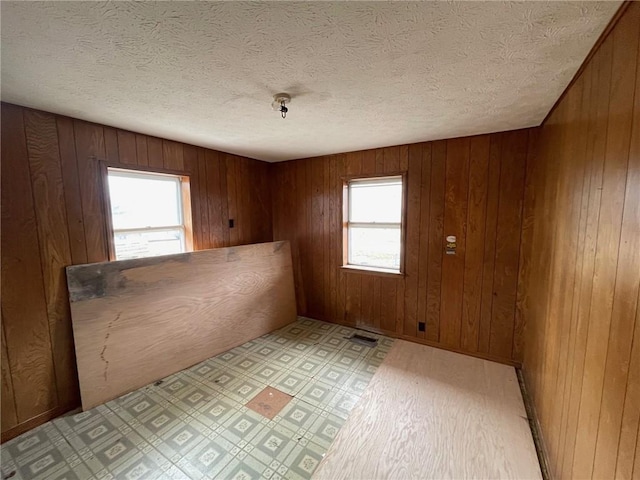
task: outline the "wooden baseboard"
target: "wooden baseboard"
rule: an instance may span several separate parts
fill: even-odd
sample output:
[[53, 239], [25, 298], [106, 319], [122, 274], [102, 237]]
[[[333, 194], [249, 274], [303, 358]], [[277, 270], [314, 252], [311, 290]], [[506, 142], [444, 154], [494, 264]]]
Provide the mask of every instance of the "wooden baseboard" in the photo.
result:
[[70, 405], [66, 406], [60, 406], [42, 413], [7, 430], [1, 432], [1, 436], [0, 443], [3, 443], [16, 437], [28, 431], [49, 421], [75, 409], [79, 406], [77, 405]]
[[542, 434], [539, 421], [536, 413], [535, 406], [530, 396], [529, 396], [523, 371], [521, 368], [517, 368], [516, 371], [520, 387], [532, 434], [539, 462], [543, 480], [550, 480], [549, 465], [549, 459]]
[[[514, 360], [480, 352], [473, 352], [467, 351], [428, 340], [401, 334], [394, 332], [367, 326], [350, 324], [346, 322], [343, 323], [324, 320], [319, 321], [326, 321], [329, 323], [334, 323], [369, 332], [379, 334], [420, 344], [449, 351], [487, 360], [512, 366], [517, 368], [521, 368], [521, 363]], [[312, 318], [305, 315], [308, 318]]]

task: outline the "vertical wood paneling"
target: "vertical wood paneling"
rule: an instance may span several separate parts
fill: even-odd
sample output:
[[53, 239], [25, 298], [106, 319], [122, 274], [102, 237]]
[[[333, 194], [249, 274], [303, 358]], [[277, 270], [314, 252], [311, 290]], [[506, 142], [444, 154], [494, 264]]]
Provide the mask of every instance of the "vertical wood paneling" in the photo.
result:
[[495, 134], [491, 135], [488, 180], [488, 188], [486, 214], [482, 285], [480, 320], [478, 351], [488, 353], [489, 349], [492, 312], [494, 294], [493, 287], [495, 263], [496, 241], [498, 217], [498, 205], [501, 170], [501, 157], [504, 134]]
[[331, 165], [333, 156], [329, 156], [323, 164], [322, 203], [323, 212], [322, 239], [321, 245], [325, 246], [324, 251], [325, 258], [323, 264], [323, 281], [324, 289], [322, 298], [326, 300], [324, 314], [324, 320], [331, 321], [334, 317], [335, 311], [335, 307], [332, 294], [332, 283], [331, 274], [332, 266], [336, 260], [333, 257], [331, 235], [331, 212], [330, 208], [331, 198]]
[[23, 109], [4, 104], [2, 110], [2, 137], [13, 141], [2, 141], [2, 154], [3, 170], [1, 191], [2, 199], [2, 286], [2, 316], [18, 424], [56, 407], [58, 401], [42, 273], [41, 268], [36, 217], [33, 200], [23, 114]]
[[[420, 232], [421, 197], [422, 193], [421, 188], [423, 162], [422, 158], [423, 144], [414, 144], [409, 146], [409, 160], [407, 182], [407, 211], [406, 218], [407, 226], [406, 243], [419, 246], [421, 237]], [[418, 336], [418, 298], [420, 274], [420, 248], [406, 250], [406, 273], [408, 281], [405, 291], [405, 315], [403, 333], [407, 335]], [[425, 270], [424, 289], [426, 291], [426, 272]], [[424, 308], [420, 322], [424, 316]], [[376, 157], [372, 155], [373, 160]]]
[[[628, 375], [622, 417], [620, 437], [616, 465], [616, 474], [617, 478], [632, 479], [633, 471], [634, 448], [634, 444], [639, 444], [640, 414], [640, 287], [636, 304], [635, 325], [628, 369]], [[623, 234], [630, 232], [630, 239], [628, 245], [625, 237], [620, 239], [626, 256], [632, 251], [631, 265], [637, 265], [638, 261], [637, 256], [640, 249], [638, 242], [640, 238], [640, 219], [638, 218], [640, 201], [640, 188], [636, 187], [640, 184], [640, 48], [636, 65], [636, 81], [634, 99], [634, 111], [632, 123], [632, 134], [630, 146], [627, 188], [623, 221]], [[616, 319], [621, 318], [618, 312], [615, 313]], [[640, 476], [640, 469], [634, 473]], [[628, 302], [628, 296], [622, 300]], [[640, 462], [640, 458], [636, 458], [636, 462]], [[628, 308], [626, 314], [631, 312]], [[636, 273], [640, 270], [639, 266]]]
[[385, 278], [380, 278], [380, 293], [379, 297], [380, 305], [380, 329], [391, 332], [395, 332], [396, 322], [397, 296], [398, 284], [402, 281], [397, 279], [384, 277]]
[[205, 155], [205, 150], [201, 148], [197, 148], [197, 163], [198, 173], [197, 182], [198, 186], [197, 189], [200, 193], [201, 197], [200, 205], [200, 219], [201, 229], [200, 233], [201, 241], [201, 248], [204, 249], [212, 248], [211, 244], [210, 235], [211, 228], [209, 220], [209, 202], [210, 198], [209, 187], [207, 179], [207, 165]]
[[147, 136], [139, 134], [135, 134], [137, 164], [143, 167], [149, 165], [148, 157]]
[[[613, 86], [609, 114], [613, 121], [611, 131], [617, 133], [616, 137], [608, 136], [607, 148], [612, 143], [615, 150], [611, 153], [622, 160], [615, 165], [626, 175], [619, 202], [623, 204], [618, 256], [618, 267], [615, 277], [615, 287], [611, 315], [611, 323], [605, 370], [602, 404], [599, 418], [593, 475], [597, 477], [614, 477], [616, 470], [617, 452], [628, 377], [632, 342], [630, 332], [634, 331], [635, 317], [640, 279], [640, 152], [636, 138], [632, 149], [631, 140], [632, 135], [637, 138], [640, 123], [635, 123], [636, 131], [632, 133], [633, 120], [640, 121], [640, 102], [637, 98], [640, 92], [636, 87], [637, 58], [640, 51], [638, 41], [640, 34], [640, 10], [635, 8], [622, 18], [613, 32]], [[630, 108], [629, 101], [634, 97], [636, 109]]]
[[[589, 326], [589, 312], [592, 290], [594, 265], [599, 217], [604, 154], [604, 135], [600, 132], [606, 131], [606, 122], [597, 121], [598, 102], [594, 95], [598, 88], [599, 63], [602, 59], [602, 53], [595, 56], [584, 72], [583, 110], [582, 115], [587, 133], [587, 140], [585, 144], [585, 158], [587, 165], [584, 178], [583, 199], [587, 209], [582, 253], [578, 252], [582, 261], [581, 270], [578, 274], [579, 289], [575, 294], [574, 303], [577, 302], [576, 323], [572, 340], [575, 344], [573, 351], [569, 354], [572, 365], [568, 395], [569, 399], [565, 424], [561, 432], [565, 441], [560, 443], [562, 454], [558, 453], [558, 463], [562, 462], [561, 468], [562, 476], [570, 476], [573, 464], [573, 455], [576, 439], [577, 426], [580, 403], [575, 399], [580, 397], [583, 381], [586, 349]], [[535, 188], [535, 182], [531, 188]]]
[[138, 165], [137, 156], [137, 152], [136, 137], [134, 133], [121, 130], [117, 130], [117, 146], [119, 157], [119, 163], [130, 165]]
[[310, 292], [310, 315], [316, 318], [325, 319], [323, 298], [324, 292], [324, 270], [325, 254], [323, 234], [324, 218], [322, 185], [323, 187], [324, 170], [323, 163], [328, 160], [323, 157], [314, 159], [311, 163], [310, 167], [311, 181], [310, 185], [312, 198], [311, 203], [311, 213], [310, 218], [314, 219], [310, 224], [311, 229], [310, 233], [311, 247], [315, 253], [312, 260], [312, 280], [314, 287]]
[[171, 170], [180, 171], [184, 170], [183, 155], [183, 144], [167, 140], [162, 140], [163, 156], [163, 162], [164, 168]]
[[364, 326], [374, 326], [375, 319], [374, 318], [374, 305], [376, 301], [374, 289], [375, 278], [370, 275], [360, 275], [361, 279], [361, 304], [359, 325]]
[[65, 273], [64, 267], [72, 263], [67, 223], [56, 120], [53, 115], [34, 111], [26, 111], [24, 115], [26, 139], [33, 196], [37, 224], [41, 265], [55, 372], [58, 400], [63, 406], [74, 406], [79, 400], [78, 382], [75, 373], [76, 368]]
[[67, 214], [68, 228], [71, 255], [73, 264], [87, 263], [87, 255], [86, 238], [84, 232], [84, 223], [76, 154], [74, 129], [72, 120], [65, 117], [57, 117], [57, 126], [62, 179], [64, 190], [65, 209]]
[[[340, 247], [341, 243], [340, 208], [341, 203], [340, 198], [341, 193], [340, 182], [338, 175], [338, 157], [332, 154], [329, 161], [329, 173], [330, 177], [328, 194], [329, 198], [328, 210], [329, 214], [329, 239], [330, 261], [328, 268], [330, 285], [328, 302], [331, 306], [331, 314], [328, 318], [327, 321], [337, 322], [341, 320], [338, 302], [338, 268], [341, 263], [340, 255], [341, 251]], [[280, 210], [274, 209], [274, 215], [274, 219], [280, 216], [275, 214]], [[284, 167], [287, 171], [291, 168]], [[274, 239], [277, 233], [274, 232]]]
[[457, 249], [455, 255], [443, 255], [441, 302], [440, 310], [441, 314], [440, 340], [446, 345], [456, 348], [460, 347], [460, 338], [462, 315], [463, 291], [465, 262], [466, 224], [467, 217], [469, 156], [470, 138], [448, 140], [445, 179], [444, 237], [452, 235], [457, 236]]
[[349, 272], [346, 276], [345, 310], [345, 321], [347, 325], [356, 326], [363, 326], [364, 324], [361, 319], [361, 275]]
[[[185, 170], [189, 175], [189, 185], [191, 200], [192, 215], [193, 249], [198, 250], [203, 249], [202, 244], [201, 206], [202, 202], [202, 197], [199, 188], [199, 176], [197, 148], [189, 145], [185, 145], [183, 153]], [[146, 157], [146, 138], [145, 140], [145, 159]]]
[[[524, 192], [523, 205], [520, 254], [518, 276], [518, 286], [523, 283], [530, 273], [531, 266], [535, 260], [536, 253], [532, 249], [531, 239], [534, 226], [534, 209], [535, 201], [534, 186], [537, 149], [539, 130], [530, 130], [529, 133]], [[519, 362], [523, 361], [525, 338], [525, 313], [529, 299], [529, 292], [519, 287], [516, 293], [516, 308], [514, 320], [513, 353], [513, 358]]]
[[640, 4], [630, 3], [540, 130], [533, 165], [528, 168], [521, 259], [531, 251], [529, 261], [520, 272], [518, 312], [526, 326], [524, 361], [525, 380], [532, 396], [553, 478], [635, 478], [634, 464], [638, 463], [638, 427], [640, 416], [640, 356], [638, 352], [640, 276], [640, 77], [639, 71]]
[[[633, 467], [634, 458], [637, 454], [634, 447], [638, 443], [640, 424], [640, 308], [636, 307], [635, 326], [632, 349], [630, 357], [626, 391], [622, 416], [622, 420], [616, 464], [616, 478], [627, 479], [633, 479]], [[636, 305], [640, 304], [640, 295], [636, 301]], [[635, 473], [640, 475], [640, 470]], [[637, 457], [635, 461], [640, 461]]]
[[[225, 246], [223, 230], [227, 228], [225, 224], [229, 220], [222, 217], [222, 204], [226, 202], [227, 198], [222, 196], [220, 185], [221, 183], [220, 156], [217, 152], [206, 150], [204, 156], [205, 184], [208, 192], [206, 205], [207, 211], [206, 217], [208, 222], [209, 238], [209, 248], [215, 248]], [[231, 217], [237, 222], [237, 218]], [[237, 229], [233, 231], [237, 232]]]
[[[118, 131], [113, 128], [104, 126], [103, 129], [103, 133], [105, 149], [106, 161], [112, 162], [119, 163], [120, 152], [119, 151]], [[130, 157], [129, 161], [132, 165], [136, 165], [135, 155], [132, 160]]]
[[15, 394], [14, 396], [13, 385], [7, 351], [7, 343], [4, 334], [4, 327], [0, 328], [1, 340], [1, 357], [0, 359], [2, 396], [0, 396], [1, 404], [1, 416], [2, 428], [6, 430], [14, 427], [18, 422], [16, 413]]
[[477, 351], [480, 325], [481, 292], [482, 284], [482, 272], [486, 218], [486, 206], [488, 181], [487, 181], [489, 158], [490, 136], [482, 136], [471, 139], [470, 146], [470, 158], [466, 242], [467, 246], [465, 255], [461, 334], [461, 347], [468, 351]]
[[75, 120], [74, 125], [76, 149], [84, 225], [84, 230], [87, 247], [87, 260], [91, 263], [108, 261], [108, 252], [106, 240], [106, 226], [104, 220], [104, 209], [102, 192], [103, 187], [98, 164], [99, 159], [105, 158], [105, 150], [103, 132], [103, 128], [97, 125]]
[[[596, 453], [596, 444], [599, 431], [598, 427], [602, 403], [603, 386], [611, 327], [613, 303], [616, 285], [617, 263], [610, 260], [618, 257], [628, 159], [630, 129], [629, 82], [624, 82], [624, 75], [629, 76], [629, 68], [623, 65], [622, 60], [626, 57], [624, 47], [613, 48], [612, 63], [612, 75], [608, 116], [608, 131], [607, 135], [604, 167], [600, 218], [593, 290], [590, 315], [594, 319], [587, 346], [587, 370], [589, 374], [586, 379], [581, 400], [579, 427], [585, 434], [578, 437], [574, 461], [574, 474], [585, 477], [592, 477], [594, 464], [592, 460]], [[610, 36], [608, 41], [612, 42], [616, 38]]]
[[[428, 236], [427, 267], [426, 318], [426, 338], [431, 341], [440, 342], [441, 309], [442, 267], [445, 241], [444, 226], [444, 214], [446, 167], [447, 141], [439, 141], [432, 144], [431, 178], [429, 184], [429, 200], [428, 229], [422, 226], [422, 232]], [[423, 179], [424, 186], [427, 180]]]
[[[417, 287], [417, 312], [416, 325], [411, 324], [413, 332], [405, 332], [405, 334], [417, 336], [424, 339], [431, 331], [433, 326], [430, 318], [434, 318], [430, 310], [429, 279], [434, 274], [430, 270], [430, 241], [435, 225], [430, 222], [431, 203], [432, 166], [437, 159], [432, 159], [433, 148], [431, 143], [421, 144], [421, 154], [419, 158], [419, 167], [412, 173], [410, 164], [409, 179], [412, 175], [418, 177], [419, 172], [419, 180], [416, 179], [417, 198], [409, 206], [418, 210], [415, 214], [409, 209], [407, 213], [407, 228], [409, 232], [412, 220], [417, 232], [412, 237], [407, 236], [407, 245], [413, 245], [418, 248], [407, 249], [407, 273], [406, 290], [410, 291]], [[410, 263], [414, 262], [409, 257], [413, 251], [418, 255], [415, 259], [417, 278], [412, 280], [409, 270]], [[418, 330], [419, 322], [423, 322], [426, 326], [424, 331]], [[437, 303], [439, 306], [439, 290]], [[437, 252], [441, 253], [438, 247]]]
[[[296, 220], [295, 229], [297, 233], [297, 252], [306, 252], [309, 248], [308, 217], [309, 219], [308, 210], [310, 206], [307, 201], [309, 191], [307, 181], [307, 171], [308, 165], [304, 162], [298, 161], [294, 163], [295, 167], [295, 176], [294, 181], [296, 186], [295, 190], [296, 216]], [[310, 279], [309, 258], [305, 255], [299, 255], [300, 280], [298, 284], [302, 287], [305, 310], [305, 314], [312, 309], [312, 300], [307, 286], [311, 286]]]
[[233, 246], [238, 245], [240, 241], [239, 228], [240, 222], [238, 216], [238, 211], [236, 189], [236, 175], [237, 162], [234, 161], [233, 157], [229, 155], [225, 155], [224, 163], [226, 175], [227, 197], [228, 219], [234, 219], [234, 228], [229, 228], [229, 245]]
[[[169, 168], [190, 177], [192, 220], [194, 248], [199, 249], [230, 243], [227, 225], [227, 170], [219, 158], [223, 154], [174, 142], [164, 142], [160, 139], [2, 103], [2, 285], [2, 441], [78, 406], [76, 367], [64, 269], [68, 265], [107, 260], [106, 214], [100, 162], [107, 161], [124, 168], [128, 165], [147, 166], [153, 170]], [[240, 187], [234, 194], [242, 196], [244, 243], [272, 241], [270, 190], [268, 180], [269, 166], [265, 163], [233, 156], [229, 161], [233, 168], [229, 180]]]
[[495, 259], [493, 282], [492, 322], [491, 326], [489, 352], [498, 356], [510, 358], [512, 352], [519, 255], [522, 208], [528, 139], [526, 130], [507, 133], [503, 145], [504, 150], [501, 156], [501, 174], [499, 190]]
[[[228, 221], [231, 217], [229, 209], [229, 197], [227, 167], [227, 163], [225, 159], [226, 154], [218, 153], [220, 177], [220, 185], [219, 194], [222, 219], [223, 223], [222, 227], [223, 243], [224, 246], [231, 246], [231, 230], [228, 225], [229, 225]], [[208, 198], [210, 203], [212, 201], [211, 190]]]
[[147, 137], [147, 145], [148, 165], [151, 167], [164, 168], [163, 149], [163, 143], [161, 139], [154, 137]]
[[236, 184], [237, 197], [239, 232], [239, 244], [250, 243], [251, 236], [250, 211], [251, 188], [247, 179], [248, 167], [247, 163], [248, 159], [237, 159]]
[[[274, 168], [272, 191], [274, 238], [291, 240], [294, 263], [299, 270], [296, 281], [299, 314], [388, 333], [476, 354], [481, 338], [485, 339], [484, 357], [512, 362], [512, 343], [515, 339], [514, 317], [519, 256], [520, 224], [529, 136], [527, 130], [513, 132], [384, 148], [280, 163]], [[342, 213], [343, 177], [406, 172], [406, 210], [405, 275], [388, 276], [342, 269], [343, 241]], [[497, 224], [506, 221], [501, 233], [510, 235], [497, 262], [503, 270], [497, 274], [510, 289], [501, 301], [505, 309], [510, 308], [511, 315], [498, 318], [493, 315], [492, 302], [488, 302], [483, 316], [484, 280], [494, 265]], [[495, 355], [489, 352], [490, 330], [499, 320], [509, 345]], [[458, 235], [458, 255], [443, 265], [445, 222], [450, 234]], [[512, 164], [504, 168], [517, 173], [516, 178], [503, 181], [506, 192], [500, 193], [500, 162]], [[418, 332], [418, 322], [426, 322], [426, 332]], [[488, 295], [493, 298], [493, 270]], [[498, 211], [500, 194], [505, 205]], [[493, 246], [487, 255], [487, 243], [491, 240]], [[442, 331], [448, 340], [443, 342]]]

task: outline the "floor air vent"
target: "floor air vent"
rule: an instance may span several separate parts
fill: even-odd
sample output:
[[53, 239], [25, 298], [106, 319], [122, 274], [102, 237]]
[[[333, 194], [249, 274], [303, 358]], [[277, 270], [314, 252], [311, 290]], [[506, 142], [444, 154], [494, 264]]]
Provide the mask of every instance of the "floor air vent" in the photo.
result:
[[376, 347], [378, 343], [378, 339], [372, 338], [357, 334], [353, 334], [351, 337], [347, 337], [351, 342], [369, 347]]

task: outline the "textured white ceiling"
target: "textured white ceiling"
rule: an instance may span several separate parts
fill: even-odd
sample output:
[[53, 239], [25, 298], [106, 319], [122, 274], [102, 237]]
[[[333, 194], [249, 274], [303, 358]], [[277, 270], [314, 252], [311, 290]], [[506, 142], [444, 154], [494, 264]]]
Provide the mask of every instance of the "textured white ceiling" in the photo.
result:
[[[558, 98], [621, 2], [608, 2], [250, 2], [1, 2], [2, 100], [10, 102], [264, 160], [274, 161], [497, 131], [538, 125]], [[286, 121], [270, 108], [272, 95], [283, 90], [294, 96]]]

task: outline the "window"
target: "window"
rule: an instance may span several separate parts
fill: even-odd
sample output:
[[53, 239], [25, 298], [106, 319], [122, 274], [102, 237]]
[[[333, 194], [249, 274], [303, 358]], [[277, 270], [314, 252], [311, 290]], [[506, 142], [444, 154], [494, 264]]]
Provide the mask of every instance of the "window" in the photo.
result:
[[183, 177], [172, 175], [108, 168], [107, 172], [113, 234], [112, 257], [119, 260], [180, 253], [187, 251], [187, 240], [190, 235], [185, 226], [185, 211], [183, 203]]
[[346, 225], [347, 265], [387, 270], [399, 273], [401, 267], [403, 198], [403, 176], [392, 176], [387, 177], [348, 180], [346, 184], [347, 206], [345, 210], [347, 220]]

